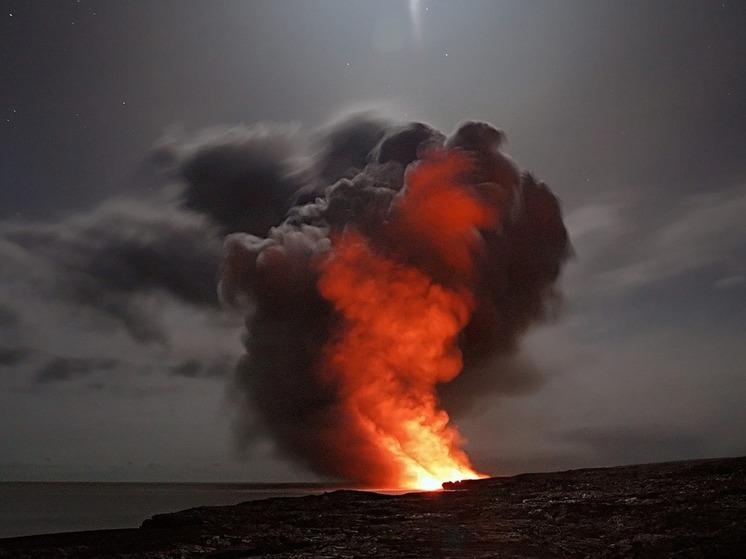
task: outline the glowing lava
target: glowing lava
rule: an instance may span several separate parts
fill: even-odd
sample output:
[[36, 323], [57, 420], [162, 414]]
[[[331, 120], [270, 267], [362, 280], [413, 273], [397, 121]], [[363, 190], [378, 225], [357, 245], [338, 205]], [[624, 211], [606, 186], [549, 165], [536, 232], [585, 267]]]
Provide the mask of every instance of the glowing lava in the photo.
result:
[[[409, 172], [407, 186], [395, 204], [389, 226], [403, 242], [395, 247], [375, 247], [357, 231], [349, 229], [332, 240], [332, 249], [320, 263], [319, 292], [332, 303], [342, 319], [340, 329], [325, 349], [324, 380], [337, 388], [345, 421], [350, 422], [359, 444], [372, 449], [387, 465], [386, 472], [370, 472], [367, 482], [381, 486], [422, 489], [438, 489], [444, 481], [484, 477], [473, 469], [466, 454], [459, 448], [464, 442], [445, 411], [439, 408], [435, 385], [451, 381], [460, 373], [463, 361], [456, 341], [474, 309], [474, 298], [469, 287], [473, 256], [479, 247], [479, 228], [491, 227], [497, 222], [497, 210], [479, 199], [471, 187], [459, 181], [459, 175], [469, 170], [469, 161], [460, 152], [440, 152], [421, 162]], [[408, 252], [406, 240], [410, 236], [428, 244], [428, 253], [437, 255], [436, 261], [418, 262], [419, 254]], [[439, 277], [449, 277], [448, 285], [435, 280], [426, 270], [436, 270]]]

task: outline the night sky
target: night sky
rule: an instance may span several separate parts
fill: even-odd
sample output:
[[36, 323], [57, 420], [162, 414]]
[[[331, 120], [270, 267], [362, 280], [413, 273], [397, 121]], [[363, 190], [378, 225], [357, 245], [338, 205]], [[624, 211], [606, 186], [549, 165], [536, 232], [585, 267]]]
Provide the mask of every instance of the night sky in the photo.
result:
[[458, 423], [476, 468], [492, 474], [746, 454], [746, 110], [746, 4], [728, 1], [540, 2], [509, 1], [211, 0], [0, 0], [0, 480], [293, 481], [316, 479], [312, 473], [274, 454], [271, 440], [260, 437], [242, 454], [234, 451], [230, 425], [235, 420], [228, 380], [242, 350], [242, 319], [216, 305], [215, 268], [222, 252], [214, 225], [180, 205], [183, 182], [173, 168], [203, 146], [246, 133], [257, 122], [283, 130], [288, 142], [309, 145], [326, 123], [356, 111], [373, 110], [398, 121], [420, 120], [448, 133], [466, 119], [487, 120], [507, 132], [507, 153], [550, 185], [560, 199], [575, 255], [562, 274], [565, 302], [558, 318], [529, 333], [521, 354], [536, 370], [535, 383], [490, 393]]

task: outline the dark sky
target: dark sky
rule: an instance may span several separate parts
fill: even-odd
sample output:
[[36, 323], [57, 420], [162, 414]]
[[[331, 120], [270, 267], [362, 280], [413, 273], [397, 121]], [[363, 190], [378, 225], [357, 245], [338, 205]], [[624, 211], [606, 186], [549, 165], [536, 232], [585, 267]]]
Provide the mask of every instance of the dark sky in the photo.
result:
[[260, 440], [244, 462], [232, 456], [226, 377], [241, 351], [241, 321], [211, 306], [211, 275], [196, 271], [185, 284], [135, 268], [144, 245], [159, 247], [170, 268], [204, 270], [221, 252], [202, 222], [185, 215], [172, 201], [179, 186], [157, 171], [151, 154], [155, 145], [196, 145], [231, 126], [288, 122], [306, 135], [342, 114], [371, 107], [396, 120], [422, 120], [447, 133], [465, 118], [490, 121], [508, 133], [507, 151], [523, 166], [545, 180], [560, 197], [576, 255], [564, 272], [565, 308], [560, 319], [528, 335], [523, 352], [541, 370], [543, 386], [527, 392], [486, 398], [474, 413], [458, 421], [476, 466], [491, 473], [746, 454], [746, 344], [746, 57], [746, 4], [728, 1], [398, 1], [78, 0], [0, 0], [0, 425], [0, 479], [232, 480], [313, 479], [305, 470], [274, 457], [270, 442]]

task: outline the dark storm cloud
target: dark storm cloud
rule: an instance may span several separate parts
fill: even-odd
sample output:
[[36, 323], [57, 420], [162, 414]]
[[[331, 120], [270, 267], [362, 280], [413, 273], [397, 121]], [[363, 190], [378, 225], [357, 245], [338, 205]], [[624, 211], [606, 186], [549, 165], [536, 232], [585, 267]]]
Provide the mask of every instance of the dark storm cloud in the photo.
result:
[[70, 380], [80, 377], [85, 376], [98, 371], [108, 371], [116, 367], [118, 363], [115, 359], [98, 359], [68, 358], [58, 357], [49, 361], [45, 364], [36, 372], [35, 381], [41, 384], [47, 384]]
[[24, 361], [29, 354], [29, 352], [23, 349], [15, 348], [0, 348], [0, 367], [7, 367], [16, 365]]
[[17, 325], [21, 320], [21, 316], [20, 312], [13, 308], [0, 303], [0, 328], [9, 328]]
[[169, 372], [174, 375], [191, 378], [201, 378], [226, 377], [230, 375], [235, 368], [236, 360], [233, 356], [222, 356], [224, 357], [206, 359], [190, 358], [170, 367]]
[[142, 341], [165, 341], [166, 336], [147, 296], [168, 296], [191, 305], [217, 307], [216, 275], [220, 254], [220, 242], [216, 232], [198, 215], [157, 204], [151, 205], [130, 201], [106, 203], [88, 214], [77, 214], [55, 224], [25, 223], [6, 223], [0, 231], [0, 247], [6, 266], [3, 274], [10, 282], [27, 281], [49, 297], [94, 310], [114, 318], [136, 339]]
[[[238, 366], [232, 396], [239, 405], [238, 435], [242, 444], [251, 444], [261, 430], [271, 433], [281, 453], [298, 460], [322, 474], [354, 478], [357, 465], [350, 462], [349, 449], [340, 450], [332, 434], [344, 419], [338, 412], [339, 398], [333, 385], [320, 381], [319, 370], [325, 345], [339, 325], [340, 318], [318, 291], [318, 258], [330, 250], [331, 236], [353, 226], [381, 252], [394, 254], [448, 285], [439, 256], [431, 252], [427, 240], [390, 235], [382, 225], [391, 219], [394, 204], [405, 188], [405, 167], [444, 143], [444, 136], [423, 123], [388, 125], [367, 115], [337, 124], [314, 166], [318, 170], [309, 186], [302, 188], [285, 222], [271, 230], [265, 238], [242, 234], [230, 235], [226, 241], [227, 255], [220, 282], [223, 299], [232, 303], [254, 302], [248, 321], [247, 354]], [[477, 301], [475, 312], [460, 341], [466, 365], [455, 385], [441, 390], [444, 407], [463, 413], [489, 392], [511, 394], [533, 391], [541, 384], [541, 374], [524, 358], [516, 356], [520, 336], [531, 325], [551, 315], [559, 299], [553, 285], [571, 250], [557, 200], [545, 185], [519, 169], [516, 164], [499, 150], [503, 132], [483, 122], [465, 122], [444, 145], [468, 154], [475, 166], [466, 179], [486, 202], [506, 210], [499, 227], [480, 231], [484, 247], [473, 287]], [[337, 182], [324, 184], [324, 176]]]
[[297, 166], [298, 146], [296, 127], [260, 124], [250, 127], [218, 128], [207, 131], [192, 139], [165, 138], [153, 151], [152, 158], [156, 164], [164, 167], [173, 175], [186, 183], [182, 194], [184, 208], [206, 214], [219, 225], [223, 233], [244, 232], [263, 236], [270, 227], [280, 222], [291, 205], [290, 200], [300, 185]]
[[[67, 355], [36, 366], [34, 380], [37, 385], [83, 378], [97, 370], [111, 370], [115, 359], [127, 363], [127, 371], [145, 373], [157, 371], [185, 378], [213, 378], [228, 375], [235, 365], [234, 341], [230, 334], [238, 325], [220, 310], [217, 292], [217, 274], [222, 255], [222, 235], [234, 227], [259, 233], [282, 220], [295, 187], [290, 171], [298, 170], [295, 126], [257, 126], [250, 128], [210, 130], [189, 141], [164, 140], [153, 150], [155, 162], [169, 170], [169, 176], [183, 182], [175, 200], [172, 185], [146, 199], [113, 199], [88, 211], [77, 212], [55, 222], [34, 222], [17, 219], [0, 223], [0, 284], [3, 288], [3, 299], [0, 303], [0, 333], [3, 343], [0, 359], [4, 367], [18, 368], [32, 355]], [[226, 200], [222, 209], [212, 204]], [[140, 347], [155, 344], [155, 348]]]
[[172, 374], [189, 377], [194, 377], [201, 376], [203, 369], [202, 363], [196, 359], [191, 359], [170, 367], [170, 371]]

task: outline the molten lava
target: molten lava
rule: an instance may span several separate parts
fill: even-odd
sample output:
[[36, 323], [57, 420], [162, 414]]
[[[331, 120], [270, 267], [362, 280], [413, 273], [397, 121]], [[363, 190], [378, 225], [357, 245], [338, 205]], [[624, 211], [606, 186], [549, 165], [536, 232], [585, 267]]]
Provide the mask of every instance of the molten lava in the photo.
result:
[[[333, 305], [341, 319], [341, 328], [325, 348], [324, 380], [335, 387], [340, 399], [343, 413], [359, 442], [377, 453], [387, 466], [385, 472], [369, 473], [367, 481], [372, 485], [405, 488], [438, 489], [444, 481], [484, 477], [473, 469], [466, 454], [460, 448], [464, 441], [439, 405], [436, 384], [452, 381], [460, 372], [464, 362], [456, 340], [469, 321], [475, 304], [470, 287], [471, 273], [480, 244], [479, 230], [497, 225], [498, 210], [478, 198], [472, 187], [459, 178], [470, 169], [469, 160], [459, 152], [439, 152], [413, 166], [407, 176], [407, 186], [393, 206], [390, 221], [384, 225], [399, 242], [392, 246], [373, 245], [359, 232], [350, 228], [332, 239], [332, 250], [320, 261], [319, 293]], [[405, 241], [416, 236], [418, 248], [427, 245], [427, 261]]]

